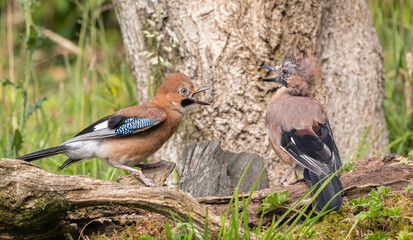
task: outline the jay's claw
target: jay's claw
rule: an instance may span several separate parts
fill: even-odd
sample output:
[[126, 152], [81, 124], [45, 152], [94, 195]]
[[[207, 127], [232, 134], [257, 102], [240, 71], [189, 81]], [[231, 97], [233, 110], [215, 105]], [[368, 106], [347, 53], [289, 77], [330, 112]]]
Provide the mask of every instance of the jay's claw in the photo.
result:
[[153, 183], [154, 182], [150, 179], [145, 177], [143, 173], [142, 172], [142, 171], [134, 169], [136, 171], [130, 171], [131, 174], [136, 175], [138, 179], [142, 181], [147, 187], [156, 187], [157, 185]]
[[283, 180], [285, 181], [280, 181], [280, 185], [284, 187], [290, 186], [289, 185], [286, 179]]
[[149, 187], [157, 187], [157, 185], [153, 183], [154, 182], [150, 179], [146, 178], [145, 179], [141, 179], [146, 186]]

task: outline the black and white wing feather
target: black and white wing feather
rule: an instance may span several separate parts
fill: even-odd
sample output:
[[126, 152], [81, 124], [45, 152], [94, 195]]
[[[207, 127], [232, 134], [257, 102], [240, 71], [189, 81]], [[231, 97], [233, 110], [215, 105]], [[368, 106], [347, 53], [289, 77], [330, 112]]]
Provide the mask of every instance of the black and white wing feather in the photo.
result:
[[342, 165], [338, 150], [334, 141], [332, 132], [327, 119], [324, 124], [316, 122], [316, 123], [311, 129], [300, 129], [302, 130], [293, 129], [289, 131], [282, 131], [281, 136], [281, 147], [301, 165], [318, 174], [319, 176], [321, 173], [328, 174], [337, 171]]
[[122, 137], [129, 136], [136, 133], [144, 131], [157, 125], [164, 121], [166, 114], [161, 109], [142, 105], [125, 109], [124, 109], [114, 114], [105, 117], [97, 121], [77, 134], [77, 135], [62, 144], [63, 145], [80, 141], [94, 140], [115, 137]]

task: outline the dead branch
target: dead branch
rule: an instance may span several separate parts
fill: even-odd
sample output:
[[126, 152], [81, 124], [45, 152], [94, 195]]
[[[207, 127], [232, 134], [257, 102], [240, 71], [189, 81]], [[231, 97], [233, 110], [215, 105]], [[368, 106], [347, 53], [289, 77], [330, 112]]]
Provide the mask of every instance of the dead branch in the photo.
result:
[[81, 52], [79, 47], [69, 40], [50, 30], [45, 28], [42, 28], [38, 27], [39, 31], [46, 37], [48, 38], [52, 41], [59, 45], [63, 48], [70, 53], [76, 54], [80, 54], [80, 52]]

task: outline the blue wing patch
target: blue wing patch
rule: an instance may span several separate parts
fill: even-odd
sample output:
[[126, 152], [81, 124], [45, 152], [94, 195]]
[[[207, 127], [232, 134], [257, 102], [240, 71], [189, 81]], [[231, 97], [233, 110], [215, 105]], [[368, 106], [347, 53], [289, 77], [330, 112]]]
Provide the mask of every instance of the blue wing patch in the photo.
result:
[[123, 124], [116, 129], [115, 132], [118, 135], [124, 135], [131, 134], [135, 133], [136, 130], [146, 128], [152, 126], [156, 121], [152, 119], [142, 118], [126, 118], [128, 119], [124, 120]]

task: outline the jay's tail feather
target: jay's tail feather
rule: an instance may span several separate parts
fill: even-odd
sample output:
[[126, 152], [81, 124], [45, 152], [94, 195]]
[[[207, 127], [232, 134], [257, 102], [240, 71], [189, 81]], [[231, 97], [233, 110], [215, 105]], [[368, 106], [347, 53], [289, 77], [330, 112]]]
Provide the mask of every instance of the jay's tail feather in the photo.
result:
[[[320, 193], [316, 198], [317, 202], [317, 207], [316, 212], [318, 212], [326, 206], [331, 199], [334, 199], [330, 203], [326, 209], [327, 210], [333, 209], [334, 210], [339, 210], [342, 205], [342, 198], [343, 192], [334, 197], [337, 193], [343, 190], [343, 185], [336, 174]], [[304, 167], [304, 179], [313, 186], [319, 182], [321, 183], [314, 189], [313, 193], [316, 193], [321, 186], [328, 178], [326, 174], [317, 175], [317, 174], [311, 171]]]
[[68, 151], [68, 147], [63, 145], [64, 146], [60, 145], [60, 146], [53, 147], [46, 149], [36, 151], [19, 157], [17, 157], [17, 159], [24, 160], [29, 162], [35, 160], [51, 156], [66, 152], [67, 149]]

